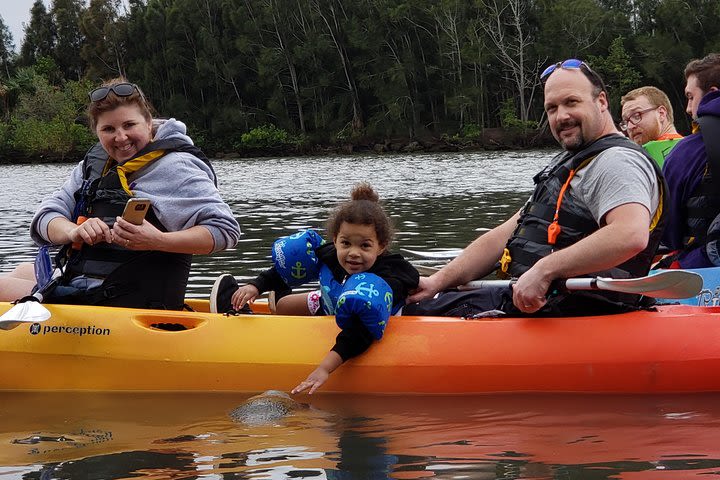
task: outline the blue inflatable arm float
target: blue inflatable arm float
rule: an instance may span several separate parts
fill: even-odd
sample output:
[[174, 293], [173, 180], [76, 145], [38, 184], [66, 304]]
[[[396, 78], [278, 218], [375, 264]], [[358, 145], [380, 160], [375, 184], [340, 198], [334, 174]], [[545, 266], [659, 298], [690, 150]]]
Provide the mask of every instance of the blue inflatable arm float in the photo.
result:
[[343, 286], [343, 291], [339, 296], [336, 308], [336, 322], [341, 329], [349, 325], [354, 317], [358, 317], [376, 340], [381, 339], [389, 318], [393, 304], [393, 292], [389, 285], [380, 277], [371, 273], [362, 273], [352, 275], [346, 280]]
[[319, 269], [319, 262], [314, 250], [325, 242], [315, 230], [304, 230], [292, 235], [279, 238], [274, 242], [271, 253], [273, 262], [278, 273], [288, 286], [293, 287], [317, 280]]

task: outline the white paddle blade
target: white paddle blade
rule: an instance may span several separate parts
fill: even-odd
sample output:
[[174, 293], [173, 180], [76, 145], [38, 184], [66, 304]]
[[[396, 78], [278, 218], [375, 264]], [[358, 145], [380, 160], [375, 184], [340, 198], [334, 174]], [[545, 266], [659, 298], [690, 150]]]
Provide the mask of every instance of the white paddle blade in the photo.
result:
[[463, 249], [451, 248], [453, 249], [446, 249], [439, 251], [419, 251], [402, 248], [400, 250], [407, 253], [423, 258], [434, 259], [452, 259], [456, 257], [461, 253], [462, 253]]
[[581, 290], [596, 289], [643, 295], [651, 297], [671, 299], [681, 299], [696, 296], [703, 287], [703, 277], [698, 273], [681, 270], [664, 270], [649, 276], [626, 279], [597, 278], [593, 279], [568, 279], [564, 286], [569, 290]]
[[16, 327], [21, 323], [30, 323], [43, 322], [50, 318], [51, 314], [48, 309], [38, 302], [32, 301], [17, 304], [11, 308], [0, 317], [0, 329], [9, 330]]
[[441, 268], [424, 265], [417, 264], [413, 264], [413, 265], [420, 274], [420, 275], [429, 276], [435, 273], [440, 270], [440, 269]]

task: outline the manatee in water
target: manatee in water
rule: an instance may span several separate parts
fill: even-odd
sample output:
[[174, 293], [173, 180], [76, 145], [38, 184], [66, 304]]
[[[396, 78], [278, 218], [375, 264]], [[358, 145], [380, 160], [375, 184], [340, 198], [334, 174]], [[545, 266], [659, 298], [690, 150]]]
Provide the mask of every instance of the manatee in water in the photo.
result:
[[295, 411], [306, 407], [295, 401], [285, 392], [274, 390], [269, 390], [261, 394], [251, 397], [241, 405], [230, 412], [230, 416], [234, 421], [249, 424], [263, 424], [275, 422], [291, 414]]

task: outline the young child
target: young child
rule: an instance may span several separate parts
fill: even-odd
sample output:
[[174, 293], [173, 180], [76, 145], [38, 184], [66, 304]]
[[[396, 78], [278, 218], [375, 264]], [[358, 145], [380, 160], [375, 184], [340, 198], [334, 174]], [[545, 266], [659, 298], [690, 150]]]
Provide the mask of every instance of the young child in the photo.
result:
[[[353, 189], [350, 200], [337, 207], [327, 222], [327, 232], [333, 243], [326, 243], [316, 232], [309, 230], [279, 239], [274, 243], [272, 254], [275, 265], [244, 286], [237, 288], [237, 283], [231, 275], [222, 275], [215, 283], [210, 303], [218, 306], [214, 311], [240, 310], [264, 291], [275, 291], [281, 297], [277, 300], [276, 313], [286, 315], [334, 315], [341, 330], [331, 350], [312, 373], [291, 392], [296, 393], [307, 390], [310, 395], [321, 386], [332, 372], [345, 361], [366, 351], [373, 341], [381, 338], [389, 316], [401, 308], [410, 292], [418, 287], [419, 275], [416, 269], [400, 255], [387, 252], [393, 233], [390, 220], [379, 203], [378, 195], [368, 183], [360, 183]], [[321, 289], [308, 293], [289, 294], [291, 287], [319, 279]]]

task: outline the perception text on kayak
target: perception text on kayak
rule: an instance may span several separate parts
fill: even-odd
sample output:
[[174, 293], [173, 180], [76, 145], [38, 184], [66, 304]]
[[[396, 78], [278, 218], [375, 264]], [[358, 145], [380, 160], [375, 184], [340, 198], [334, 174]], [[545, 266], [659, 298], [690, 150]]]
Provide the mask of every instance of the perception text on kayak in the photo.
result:
[[43, 326], [37, 323], [36, 323], [32, 325], [31, 324], [30, 333], [34, 335], [41, 334], [43, 335], [48, 334], [65, 334], [81, 336], [85, 336], [89, 335], [94, 336], [109, 336], [111, 333], [111, 329], [107, 328], [100, 328], [93, 326], [76, 326], [54, 325], [47, 325]]

